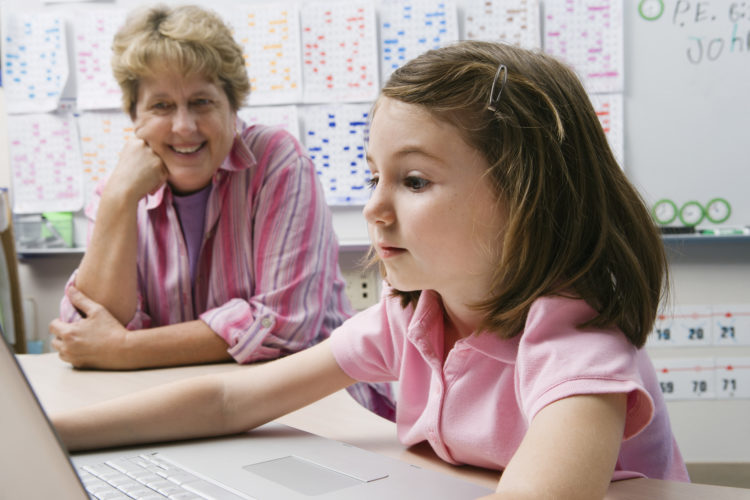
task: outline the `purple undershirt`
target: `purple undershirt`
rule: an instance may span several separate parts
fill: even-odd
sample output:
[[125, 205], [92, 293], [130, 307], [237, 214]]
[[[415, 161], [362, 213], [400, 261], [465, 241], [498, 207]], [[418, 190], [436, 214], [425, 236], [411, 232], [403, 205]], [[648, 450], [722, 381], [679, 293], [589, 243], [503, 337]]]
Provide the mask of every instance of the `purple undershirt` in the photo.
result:
[[211, 183], [199, 191], [183, 196], [173, 195], [174, 205], [177, 212], [188, 253], [190, 266], [191, 288], [194, 287], [197, 264], [202, 242], [205, 223], [205, 215], [208, 197], [211, 191]]

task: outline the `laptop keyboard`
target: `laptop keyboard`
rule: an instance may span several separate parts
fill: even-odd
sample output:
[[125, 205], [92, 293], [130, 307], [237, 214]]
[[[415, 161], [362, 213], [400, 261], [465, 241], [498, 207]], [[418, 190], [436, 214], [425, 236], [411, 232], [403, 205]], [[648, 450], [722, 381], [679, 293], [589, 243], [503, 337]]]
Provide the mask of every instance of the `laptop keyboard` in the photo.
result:
[[242, 498], [216, 484], [206, 481], [163, 459], [157, 454], [145, 454], [113, 460], [98, 464], [82, 466], [78, 468], [78, 473], [91, 499], [104, 500], [134, 499], [145, 500], [169, 499], [174, 500], [209, 499], [222, 500], [233, 500]]

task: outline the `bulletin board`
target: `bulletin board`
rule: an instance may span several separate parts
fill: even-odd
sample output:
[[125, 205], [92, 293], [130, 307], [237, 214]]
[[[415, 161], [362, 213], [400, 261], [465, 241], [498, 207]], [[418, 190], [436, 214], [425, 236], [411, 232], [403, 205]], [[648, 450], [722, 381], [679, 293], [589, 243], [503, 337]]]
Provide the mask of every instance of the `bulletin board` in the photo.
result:
[[[216, 1], [194, 0], [218, 13], [230, 26], [243, 49], [253, 90], [248, 103], [238, 113], [249, 124], [257, 122], [286, 128], [302, 142], [312, 158], [334, 217], [334, 226], [343, 246], [367, 246], [366, 226], [360, 211], [369, 197], [369, 171], [363, 151], [370, 108], [381, 85], [395, 68], [422, 52], [463, 38], [492, 39], [534, 47], [541, 47], [541, 3], [537, 0], [460, 1], [410, 0]], [[25, 214], [48, 211], [74, 211], [80, 228], [82, 208], [88, 204], [93, 187], [113, 169], [120, 149], [133, 132], [127, 117], [120, 111], [119, 91], [110, 74], [108, 66], [110, 40], [127, 12], [140, 4], [135, 0], [95, 1], [6, 0], [2, 3], [3, 37], [3, 74], [14, 213]], [[76, 230], [77, 245], [85, 231]]]
[[[369, 109], [380, 85], [396, 67], [423, 51], [462, 39], [496, 40], [544, 50], [572, 65], [583, 81], [616, 157], [651, 206], [668, 199], [678, 214], [667, 224], [681, 224], [680, 211], [686, 203], [704, 215], [711, 200], [725, 200], [730, 208], [722, 225], [750, 225], [750, 197], [744, 195], [743, 173], [750, 167], [745, 142], [750, 103], [747, 85], [750, 69], [750, 2], [667, 0], [460, 0], [260, 1], [198, 0], [229, 21], [246, 55], [253, 91], [249, 104], [239, 111], [245, 122], [282, 126], [299, 138], [314, 160], [342, 245], [367, 246], [367, 233], [361, 210], [369, 195], [366, 185], [369, 173], [363, 151]], [[3, 7], [3, 73], [14, 213], [62, 210], [81, 211], [94, 185], [112, 169], [119, 149], [132, 132], [128, 120], [119, 109], [119, 93], [108, 71], [108, 42], [127, 11], [140, 4], [134, 0], [82, 2], [4, 0]], [[32, 75], [41, 65], [20, 66], [24, 53], [8, 35], [22, 37], [33, 31], [29, 39], [44, 44], [37, 59], [57, 68], [48, 73]], [[11, 83], [7, 62], [35, 82], [34, 109], [22, 108], [24, 97]], [[11, 16], [17, 21], [13, 33], [7, 26]]]

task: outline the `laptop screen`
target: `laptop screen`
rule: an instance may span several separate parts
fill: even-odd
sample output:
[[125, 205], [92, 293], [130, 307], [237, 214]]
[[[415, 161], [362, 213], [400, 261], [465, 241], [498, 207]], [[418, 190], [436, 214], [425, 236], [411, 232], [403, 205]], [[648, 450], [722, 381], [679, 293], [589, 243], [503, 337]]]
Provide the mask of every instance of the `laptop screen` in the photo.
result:
[[0, 344], [0, 380], [3, 384], [0, 388], [0, 441], [2, 448], [0, 455], [0, 482], [3, 498], [47, 498], [84, 499], [88, 498], [58, 437], [43, 411], [10, 347], [4, 337]]

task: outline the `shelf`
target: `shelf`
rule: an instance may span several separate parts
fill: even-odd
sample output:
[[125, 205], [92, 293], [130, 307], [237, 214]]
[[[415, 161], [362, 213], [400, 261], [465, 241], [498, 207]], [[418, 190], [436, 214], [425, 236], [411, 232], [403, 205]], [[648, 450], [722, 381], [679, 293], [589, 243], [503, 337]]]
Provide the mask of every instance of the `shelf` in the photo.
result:
[[66, 247], [56, 248], [42, 248], [34, 249], [17, 247], [16, 252], [19, 259], [27, 259], [31, 258], [64, 255], [82, 255], [85, 251], [84, 247], [70, 248]]
[[708, 243], [743, 243], [750, 242], [750, 235], [716, 235], [694, 234], [667, 234], [662, 236], [662, 238], [665, 243], [695, 243], [699, 244]]
[[[690, 244], [743, 243], [750, 243], [750, 235], [711, 235], [689, 234], [678, 234], [674, 235], [661, 235], [665, 244], [685, 243]], [[62, 255], [82, 255], [86, 250], [82, 247], [75, 248], [53, 248], [41, 249], [17, 248], [16, 251], [20, 259], [39, 257]], [[370, 247], [370, 241], [365, 239], [348, 239], [339, 241], [339, 248], [341, 252], [352, 251], [367, 251]]]
[[339, 240], [339, 251], [366, 251], [370, 249], [371, 244], [369, 240], [354, 239], [350, 240]]

